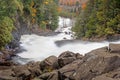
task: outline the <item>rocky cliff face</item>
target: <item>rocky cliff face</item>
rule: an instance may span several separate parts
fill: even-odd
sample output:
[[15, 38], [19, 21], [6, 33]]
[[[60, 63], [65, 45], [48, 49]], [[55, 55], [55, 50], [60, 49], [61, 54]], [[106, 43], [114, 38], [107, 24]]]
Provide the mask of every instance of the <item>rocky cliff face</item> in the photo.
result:
[[[0, 62], [0, 79], [3, 80], [120, 80], [120, 44], [110, 44], [110, 46], [109, 47], [105, 47], [95, 50], [94, 50], [90, 52], [84, 56], [67, 51], [62, 53], [59, 57], [51, 56], [40, 62], [31, 62], [25, 65], [19, 65], [15, 64], [12, 62], [8, 61]], [[5, 55], [5, 52], [4, 53]]]
[[10, 48], [15, 49], [17, 47], [19, 47], [19, 42], [22, 35], [27, 34], [35, 33], [35, 30], [33, 29], [38, 28], [38, 25], [36, 24], [31, 24], [29, 20], [27, 21], [23, 21], [19, 15], [16, 15], [15, 20], [16, 20], [14, 24], [15, 26], [15, 28], [12, 32], [13, 38], [10, 44], [9, 43]]

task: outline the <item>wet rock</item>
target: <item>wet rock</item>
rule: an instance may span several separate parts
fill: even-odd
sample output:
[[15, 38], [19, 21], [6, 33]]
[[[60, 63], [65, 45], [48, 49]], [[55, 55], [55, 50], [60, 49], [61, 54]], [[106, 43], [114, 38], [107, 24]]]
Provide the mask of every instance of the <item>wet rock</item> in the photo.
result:
[[66, 34], [68, 34], [68, 32], [63, 32]]
[[41, 70], [44, 72], [49, 72], [53, 70], [58, 69], [58, 58], [55, 56], [51, 56], [47, 58], [40, 63]]
[[2, 50], [2, 55], [3, 53], [2, 58], [5, 60], [11, 60], [11, 56], [15, 55], [14, 54], [12, 51], [6, 50]]
[[75, 59], [76, 61], [76, 56], [73, 52], [67, 51], [65, 52], [63, 52], [58, 58], [58, 62], [60, 67], [62, 67], [74, 61]]
[[74, 54], [76, 55], [76, 59], [83, 59], [83, 55], [82, 55], [78, 53]]
[[[8, 45], [10, 49], [14, 49], [14, 50], [18, 48], [19, 48], [20, 44], [19, 40], [21, 39], [17, 40], [16, 37], [15, 39], [11, 41]], [[17, 36], [15, 35], [12, 36], [15, 37]], [[16, 34], [15, 32], [14, 34]], [[20, 36], [19, 37], [20, 39]]]
[[67, 38], [66, 37], [62, 38], [66, 40]]
[[15, 64], [11, 61], [10, 62], [11, 58], [11, 56], [14, 54], [12, 52], [5, 50], [1, 52], [0, 57], [0, 66], [11, 66]]
[[59, 80], [58, 76], [58, 72], [57, 71], [53, 71], [51, 72], [45, 73], [39, 76], [41, 77], [38, 78], [45, 80]]
[[21, 53], [28, 50], [24, 49], [21, 45], [20, 47], [16, 47], [14, 50], [14, 53]]
[[11, 61], [0, 61], [0, 66], [11, 66], [15, 64]]
[[13, 76], [16, 74], [10, 69], [7, 70], [0, 70], [0, 80], [17, 80], [17, 78]]
[[113, 43], [109, 44], [109, 51], [112, 53], [120, 53], [120, 44], [111, 44]]

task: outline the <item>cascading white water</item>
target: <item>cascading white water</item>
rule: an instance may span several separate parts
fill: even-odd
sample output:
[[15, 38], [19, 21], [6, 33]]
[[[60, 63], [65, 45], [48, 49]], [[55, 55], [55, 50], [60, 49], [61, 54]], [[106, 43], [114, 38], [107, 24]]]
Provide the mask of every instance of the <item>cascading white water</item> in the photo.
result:
[[[90, 52], [90, 51], [101, 47], [108, 46], [109, 43], [111, 43], [106, 41], [102, 42], [94, 42], [78, 41], [73, 41], [75, 42], [69, 41], [71, 42], [67, 43], [64, 41], [63, 41], [64, 43], [60, 46], [55, 43], [56, 41], [69, 40], [73, 40], [73, 34], [75, 34], [71, 31], [72, 25], [71, 27], [72, 20], [71, 20], [67, 18], [61, 18], [60, 16], [59, 21], [59, 26], [56, 30], [56, 32], [61, 32], [60, 34], [52, 36], [39, 36], [34, 34], [30, 35], [23, 35], [21, 39], [22, 45], [21, 43], [21, 47], [23, 47], [26, 51], [23, 52], [18, 54], [21, 58], [25, 58], [29, 59], [28, 61], [34, 60], [35, 61], [40, 61], [48, 57], [49, 56], [53, 55], [57, 56], [61, 54], [62, 52], [67, 51], [71, 51], [77, 53], [83, 54], [84, 55], [86, 53]], [[23, 63], [22, 64], [26, 63], [25, 61], [21, 61], [21, 60], [14, 58], [18, 61], [17, 62]], [[116, 41], [118, 42], [113, 42], [116, 43], [120, 43], [120, 41]]]

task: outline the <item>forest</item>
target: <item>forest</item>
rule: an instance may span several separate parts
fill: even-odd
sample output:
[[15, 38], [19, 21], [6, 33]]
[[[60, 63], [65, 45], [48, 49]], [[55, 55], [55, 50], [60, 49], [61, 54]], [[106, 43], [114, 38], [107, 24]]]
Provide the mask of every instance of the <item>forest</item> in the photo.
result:
[[58, 24], [58, 14], [57, 7], [58, 9], [57, 3], [59, 3], [55, 0], [0, 0], [0, 49], [1, 49], [8, 43], [12, 40], [12, 37], [11, 32], [16, 29], [16, 25], [15, 25], [17, 22], [16, 17], [19, 16], [20, 21], [25, 22], [23, 23], [28, 23], [28, 22], [30, 23], [30, 27], [31, 27], [35, 24], [40, 25], [38, 26], [42, 29], [45, 29], [50, 28], [48, 29], [55, 30], [57, 28]]
[[79, 15], [76, 21], [75, 27], [73, 27], [73, 31], [77, 33], [76, 34], [77, 38], [96, 38], [105, 37], [117, 34], [120, 34], [120, 0], [89, 0], [86, 5], [86, 7], [80, 10]]
[[[76, 2], [72, 0], [70, 2], [68, 1], [64, 2], [63, 0], [24, 0], [0, 0], [0, 49], [2, 49], [7, 43], [11, 42], [12, 38], [12, 36], [11, 34], [13, 30], [16, 30], [16, 25], [14, 24], [18, 23], [16, 17], [19, 17], [19, 20], [25, 23], [29, 23], [30, 28], [35, 24], [39, 25], [39, 29], [40, 29], [44, 30], [49, 29], [53, 31], [58, 27], [58, 18], [59, 16], [72, 18], [76, 19], [76, 21], [75, 26], [71, 29], [75, 32], [75, 36], [80, 39], [83, 38], [96, 38], [105, 37], [117, 34], [120, 34], [120, 0], [89, 0], [86, 2], [82, 0], [76, 1]], [[63, 9], [60, 6], [61, 4], [69, 7], [76, 6], [74, 10], [76, 11], [74, 11]], [[82, 3], [82, 1], [84, 2], [86, 3]], [[63, 1], [63, 3], [60, 2]], [[65, 8], [64, 6], [63, 8]], [[73, 2], [75, 3], [72, 3]]]

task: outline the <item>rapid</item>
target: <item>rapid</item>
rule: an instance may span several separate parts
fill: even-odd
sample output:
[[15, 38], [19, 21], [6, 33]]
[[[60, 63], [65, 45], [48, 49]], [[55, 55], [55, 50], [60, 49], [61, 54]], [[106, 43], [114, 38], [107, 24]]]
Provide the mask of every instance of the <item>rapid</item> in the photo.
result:
[[76, 40], [75, 41], [74, 32], [71, 31], [72, 25], [74, 25], [74, 21], [68, 18], [65, 18], [59, 17], [59, 25], [57, 29], [56, 28], [55, 32], [59, 32], [60, 33], [52, 36], [41, 36], [33, 34], [29, 35], [24, 35], [22, 36], [20, 41], [21, 43], [21, 45], [20, 45], [23, 50], [24, 48], [24, 51], [20, 53], [17, 53], [17, 56], [13, 58], [13, 60], [19, 63], [24, 64], [30, 61], [40, 61], [52, 55], [57, 56], [59, 56], [62, 52], [67, 51], [71, 51], [75, 53], [79, 53], [83, 55], [91, 51], [92, 50], [102, 47], [110, 45], [108, 44], [111, 43], [120, 43], [120, 39], [119, 41], [111, 42], [106, 41], [98, 42], [92, 42]]

